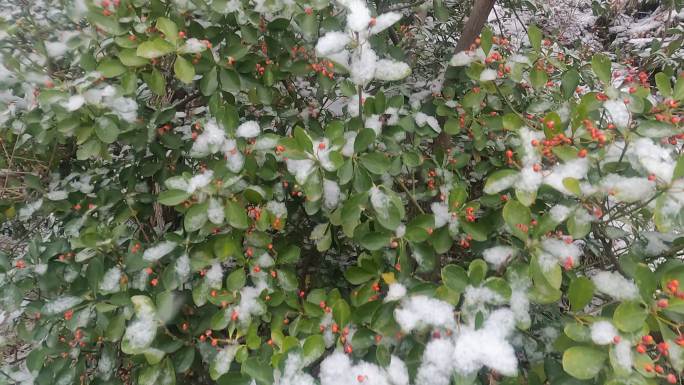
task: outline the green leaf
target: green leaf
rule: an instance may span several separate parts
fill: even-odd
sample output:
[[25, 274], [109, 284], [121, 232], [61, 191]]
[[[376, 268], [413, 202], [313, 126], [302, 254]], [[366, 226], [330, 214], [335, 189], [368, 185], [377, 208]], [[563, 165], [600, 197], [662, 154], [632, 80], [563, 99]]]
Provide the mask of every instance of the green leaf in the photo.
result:
[[303, 348], [303, 358], [305, 365], [315, 362], [325, 351], [325, 344], [323, 336], [319, 334], [315, 334], [310, 336], [304, 341]]
[[613, 316], [613, 322], [617, 328], [625, 332], [635, 332], [639, 330], [643, 327], [648, 314], [647, 310], [638, 302], [630, 301], [628, 302], [622, 302], [615, 310]]
[[201, 93], [205, 96], [211, 96], [216, 90], [218, 86], [218, 80], [217, 76], [218, 73], [216, 67], [212, 67], [207, 73], [205, 73], [200, 81], [199, 85]]
[[442, 280], [445, 286], [454, 291], [458, 293], [463, 293], [465, 289], [469, 283], [468, 276], [465, 270], [461, 267], [453, 264], [450, 264], [441, 269], [441, 274]]
[[234, 270], [234, 271], [230, 273], [226, 279], [226, 289], [230, 291], [236, 291], [240, 289], [245, 286], [246, 282], [246, 274], [243, 268], [239, 267]]
[[561, 85], [563, 93], [563, 98], [568, 99], [572, 97], [579, 83], [580, 78], [579, 74], [577, 70], [573, 68], [571, 68], [562, 75], [561, 81]]
[[89, 12], [87, 16], [90, 22], [100, 29], [109, 34], [114, 35], [121, 35], [127, 32], [127, 29], [124, 29], [119, 23], [117, 18], [105, 16], [99, 12]]
[[241, 83], [239, 75], [233, 70], [222, 68], [219, 73], [219, 77], [221, 85], [221, 90], [228, 92], [236, 92], [240, 91], [241, 87]]
[[676, 80], [673, 92], [673, 98], [678, 101], [681, 101], [684, 97], [684, 77], [680, 76]]
[[192, 83], [193, 79], [195, 75], [195, 71], [194, 67], [190, 62], [179, 55], [176, 58], [174, 65], [174, 72], [177, 78], [183, 82], [187, 84]]
[[529, 226], [531, 219], [530, 209], [526, 207], [516, 200], [509, 200], [504, 207], [503, 212], [503, 217], [511, 234], [524, 241], [528, 240], [528, 232], [524, 231], [524, 226]]
[[493, 32], [492, 31], [490, 27], [485, 25], [480, 34], [481, 41], [480, 46], [483, 50], [486, 56], [487, 55], [488, 55], [492, 45]]
[[241, 367], [242, 372], [248, 376], [256, 381], [258, 385], [269, 385], [273, 383], [273, 371], [269, 365], [261, 361], [256, 357], [251, 357], [244, 361]]
[[143, 78], [151, 91], [157, 95], [162, 96], [166, 93], [166, 82], [164, 76], [155, 68], [153, 68], [152, 72], [148, 74], [143, 74]]
[[119, 54], [119, 59], [123, 65], [130, 67], [137, 67], [149, 64], [149, 60], [136, 55], [136, 49], [123, 49]]
[[609, 57], [604, 54], [600, 53], [593, 56], [591, 62], [591, 66], [593, 71], [599, 79], [604, 83], [608, 85], [610, 84], [612, 72], [611, 71], [611, 61]]
[[119, 76], [126, 72], [126, 68], [118, 59], [112, 58], [102, 60], [98, 65], [97, 70], [100, 74], [106, 78], [111, 78]]
[[548, 80], [548, 76], [546, 72], [546, 71], [539, 69], [535, 68], [530, 71], [530, 81], [532, 86], [536, 89], [540, 89], [545, 86]]
[[652, 120], [647, 120], [643, 121], [640, 121], [636, 131], [639, 135], [649, 137], [656, 138], [660, 138], [674, 135], [677, 133], [675, 127], [669, 123]]
[[569, 374], [574, 377], [581, 380], [587, 380], [593, 378], [600, 372], [608, 355], [603, 351], [595, 348], [583, 346], [575, 346], [566, 350], [563, 355], [562, 360], [563, 369]]
[[120, 131], [113, 119], [106, 117], [101, 117], [97, 119], [95, 127], [95, 132], [97, 136], [102, 142], [107, 143], [111, 143], [115, 142], [118, 137]]
[[504, 169], [502, 170], [498, 170], [487, 177], [483, 191], [487, 194], [496, 194], [511, 187], [517, 180], [517, 175], [520, 173], [516, 170], [508, 169]]
[[444, 129], [447, 134], [454, 135], [460, 133], [461, 129], [459, 120], [455, 118], [449, 118], [446, 122], [444, 126]]
[[591, 300], [593, 298], [594, 286], [591, 280], [585, 277], [576, 277], [570, 284], [568, 291], [568, 298], [572, 311], [581, 311]]
[[390, 233], [378, 232], [370, 232], [363, 235], [359, 241], [360, 245], [371, 251], [379, 250], [389, 245], [391, 238], [392, 237]]
[[208, 219], [208, 203], [199, 204], [192, 205], [185, 214], [184, 219], [184, 226], [185, 230], [189, 232], [196, 231], [202, 228], [206, 223]]
[[390, 165], [390, 161], [383, 153], [377, 152], [372, 152], [362, 155], [359, 160], [361, 164], [370, 172], [377, 175], [381, 175], [387, 172]]
[[533, 24], [527, 27], [528, 37], [531, 45], [534, 49], [536, 51], [540, 51], [541, 49], [542, 36], [542, 32], [540, 28]]
[[178, 29], [175, 23], [169, 19], [164, 17], [157, 18], [156, 28], [166, 36], [164, 38], [170, 42], [175, 45], [178, 39]]
[[344, 275], [347, 280], [351, 283], [355, 285], [359, 285], [375, 277], [376, 275], [375, 273], [365, 270], [360, 267], [356, 266], [351, 266], [345, 270]]
[[487, 264], [484, 260], [480, 259], [474, 259], [469, 265], [468, 270], [468, 274], [469, 280], [471, 284], [476, 285], [480, 284], [484, 279], [486, 275], [488, 268]]
[[669, 76], [662, 72], [660, 72], [655, 75], [655, 81], [659, 91], [665, 97], [672, 97], [672, 89]]
[[334, 304], [332, 308], [333, 318], [338, 325], [338, 326], [343, 327], [349, 323], [351, 315], [351, 311], [349, 306], [347, 302], [343, 299], [338, 299]]
[[363, 128], [358, 134], [355, 139], [354, 144], [354, 153], [358, 153], [366, 151], [370, 145], [374, 142], [376, 136], [374, 130], [367, 128]]
[[244, 208], [240, 206], [234, 201], [228, 200], [226, 203], [225, 212], [226, 210], [226, 217], [230, 226], [239, 229], [246, 229], [249, 225], [249, 219]]
[[433, 6], [434, 14], [438, 21], [443, 22], [445, 22], [449, 20], [449, 12], [443, 1], [444, 0], [433, 0]]
[[179, 204], [183, 202], [188, 199], [192, 195], [183, 190], [171, 189], [172, 190], [167, 190], [160, 193], [158, 197], [158, 202], [163, 205], [170, 206], [174, 206]]
[[149, 59], [154, 59], [166, 55], [175, 51], [175, 47], [168, 42], [160, 38], [153, 38], [152, 40], [146, 41], [142, 43], [137, 47], [136, 54], [141, 57]]

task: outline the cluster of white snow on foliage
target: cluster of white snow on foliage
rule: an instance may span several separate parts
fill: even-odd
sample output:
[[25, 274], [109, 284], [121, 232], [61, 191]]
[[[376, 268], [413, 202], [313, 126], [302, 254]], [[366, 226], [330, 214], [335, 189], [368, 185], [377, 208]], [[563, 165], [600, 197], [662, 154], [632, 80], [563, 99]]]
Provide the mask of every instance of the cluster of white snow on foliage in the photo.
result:
[[53, 315], [62, 313], [66, 311], [83, 302], [82, 298], [74, 296], [62, 296], [57, 298], [50, 300], [43, 306], [41, 313], [45, 315]]
[[507, 376], [514, 376], [517, 372], [517, 360], [513, 346], [507, 340], [513, 332], [515, 325], [515, 317], [512, 311], [505, 308], [494, 310], [485, 321], [483, 326], [476, 330], [472, 325], [464, 325], [452, 337], [444, 338], [436, 338], [430, 341], [426, 347], [416, 377], [416, 385], [448, 385], [454, 373], [465, 376], [472, 374], [485, 366]]
[[151, 300], [147, 297], [141, 296], [130, 297], [134, 304], [135, 316], [133, 321], [127, 325], [123, 338], [122, 344], [127, 343], [128, 349], [132, 352], [147, 348], [153, 342], [156, 335], [157, 321], [156, 312]]
[[448, 203], [444, 202], [433, 202], [430, 207], [434, 216], [435, 228], [439, 228], [448, 225], [448, 228], [451, 235], [457, 235], [459, 226], [460, 223], [457, 214], [449, 211]]
[[483, 258], [497, 269], [498, 269], [504, 264], [517, 254], [517, 249], [509, 246], [496, 246], [482, 251]]
[[385, 297], [384, 301], [387, 302], [400, 300], [406, 296], [407, 290], [405, 286], [396, 282], [389, 285], [387, 294]]
[[597, 290], [602, 293], [612, 297], [617, 300], [621, 301], [637, 299], [639, 296], [639, 290], [635, 283], [631, 280], [624, 277], [619, 272], [601, 271], [592, 276], [591, 278]]
[[440, 300], [423, 295], [414, 295], [402, 300], [400, 307], [396, 308], [394, 312], [395, 319], [401, 327], [403, 331], [408, 332], [418, 329], [423, 329], [428, 327], [451, 328], [455, 327], [454, 314], [454, 307], [448, 303]]
[[99, 290], [104, 293], [113, 293], [119, 291], [120, 285], [120, 280], [122, 276], [122, 270], [118, 267], [112, 267], [105, 273], [101, 281], [99, 286]]
[[386, 368], [364, 361], [353, 363], [347, 355], [340, 351], [336, 351], [324, 359], [320, 366], [320, 385], [348, 385], [360, 383], [374, 385], [409, 385], [409, 379], [407, 367], [402, 360], [395, 356], [391, 356], [389, 366]]
[[593, 342], [599, 345], [607, 345], [613, 343], [615, 338], [618, 334], [617, 330], [610, 321], [604, 320], [594, 322], [591, 326], [591, 338]]
[[539, 261], [541, 266], [544, 271], [548, 271], [555, 266], [554, 265], [559, 264], [569, 268], [573, 267], [579, 264], [582, 251], [577, 242], [572, 242], [568, 240], [563, 240], [555, 238], [544, 238], [541, 243], [542, 252], [539, 256]]
[[150, 262], [154, 262], [160, 259], [169, 253], [174, 250], [177, 245], [175, 242], [169, 241], [163, 241], [156, 244], [156, 245], [145, 250], [143, 254], [143, 260]]
[[302, 371], [303, 368], [310, 363], [305, 362], [299, 354], [289, 354], [286, 360], [283, 371], [276, 369], [274, 372], [274, 385], [314, 385], [315, 381], [312, 376]]
[[347, 24], [344, 32], [336, 31], [328, 32], [317, 41], [316, 52], [318, 56], [326, 58], [349, 70], [351, 79], [356, 85], [364, 86], [374, 79], [389, 81], [393, 81], [402, 79], [409, 75], [411, 71], [407, 64], [389, 59], [379, 59], [376, 53], [371, 46], [368, 38], [383, 31], [401, 19], [401, 14], [393, 12], [386, 13], [373, 18], [364, 0], [341, 0], [337, 2], [347, 9]]

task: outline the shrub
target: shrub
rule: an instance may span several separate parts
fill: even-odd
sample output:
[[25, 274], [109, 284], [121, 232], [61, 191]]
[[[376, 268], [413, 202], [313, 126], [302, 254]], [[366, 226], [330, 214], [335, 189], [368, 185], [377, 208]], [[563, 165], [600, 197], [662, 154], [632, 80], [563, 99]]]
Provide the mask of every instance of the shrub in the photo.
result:
[[[27, 7], [7, 5], [1, 43], [3, 210], [6, 232], [27, 244], [0, 255], [1, 313], [30, 347], [23, 375], [18, 364], [3, 366], [3, 384], [31, 377], [37, 384], [98, 383], [341, 384], [596, 383], [623, 384], [676, 383], [684, 367], [683, 292], [684, 163], [680, 117], [684, 80], [673, 66], [653, 75], [618, 63], [603, 53], [584, 59], [544, 38], [538, 27], [528, 26], [528, 45], [517, 50], [486, 27], [471, 49], [452, 55], [442, 83], [427, 84], [411, 67], [412, 28], [421, 21], [403, 13], [370, 11], [362, 1], [200, 1], [82, 0], [71, 2], [46, 2]], [[439, 19], [449, 14], [440, 1], [435, 3]]]

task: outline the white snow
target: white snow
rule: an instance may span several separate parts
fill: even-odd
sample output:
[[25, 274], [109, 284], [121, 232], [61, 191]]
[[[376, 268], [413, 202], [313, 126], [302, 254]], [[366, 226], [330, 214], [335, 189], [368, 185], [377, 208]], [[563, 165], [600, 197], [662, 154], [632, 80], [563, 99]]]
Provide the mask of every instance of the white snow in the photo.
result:
[[633, 281], [624, 277], [619, 272], [602, 271], [591, 277], [591, 278], [597, 290], [602, 293], [610, 296], [619, 301], [637, 299], [639, 296], [639, 292], [637, 287]]
[[120, 288], [120, 281], [122, 274], [122, 270], [118, 267], [112, 267], [105, 273], [101, 281], [99, 286], [99, 290], [104, 293], [111, 293], [118, 292]]
[[495, 269], [499, 269], [502, 265], [508, 261], [517, 254], [517, 249], [509, 246], [497, 246], [483, 250], [482, 254], [484, 259], [495, 267]]
[[623, 101], [617, 100], [608, 100], [604, 102], [604, 107], [606, 110], [611, 121], [619, 128], [624, 128], [628, 127], [631, 119], [630, 113], [627, 107]]
[[401, 306], [394, 311], [394, 315], [397, 322], [405, 332], [409, 332], [415, 329], [422, 329], [426, 327], [440, 327], [449, 328], [455, 326], [454, 315], [454, 308], [449, 303], [422, 295], [418, 295], [407, 298], [401, 302]]
[[205, 124], [203, 132], [197, 136], [190, 151], [190, 155], [194, 157], [203, 157], [218, 152], [224, 143], [226, 136], [224, 130], [220, 128], [214, 119], [210, 119]]
[[338, 205], [340, 201], [341, 195], [341, 190], [339, 186], [336, 181], [325, 179], [323, 181], [323, 199], [324, 207], [330, 210], [335, 209]]
[[163, 257], [175, 249], [177, 245], [175, 242], [169, 241], [163, 241], [148, 249], [147, 248], [143, 254], [143, 260], [150, 262], [156, 261]]
[[381, 59], [376, 62], [375, 71], [374, 77], [379, 80], [388, 81], [395, 81], [400, 80], [408, 76], [411, 72], [409, 65], [403, 62], [394, 61], [394, 60]]
[[402, 16], [400, 13], [394, 12], [387, 12], [376, 17], [375, 25], [370, 28], [370, 34], [373, 35], [379, 33], [388, 28], [400, 20], [401, 20]]
[[422, 112], [417, 112], [414, 118], [417, 125], [423, 127], [421, 126], [429, 125], [435, 132], [439, 133], [441, 132], [441, 128], [436, 118], [428, 115]]
[[333, 53], [339, 52], [343, 50], [347, 44], [351, 41], [349, 34], [337, 31], [327, 32], [327, 33], [319, 39], [316, 45], [316, 51], [318, 55], [324, 57]]
[[487, 68], [482, 71], [480, 75], [480, 81], [492, 81], [496, 79], [497, 78], [497, 74], [496, 70]]
[[185, 42], [179, 49], [179, 53], [192, 54], [203, 52], [207, 47], [203, 42], [196, 38], [188, 38]]
[[83, 299], [79, 297], [65, 295], [48, 301], [43, 307], [41, 313], [45, 315], [54, 315], [62, 313], [66, 311], [83, 302]]
[[554, 221], [555, 222], [560, 223], [566, 220], [570, 214], [572, 210], [572, 209], [564, 205], [558, 204], [557, 204], [549, 210], [549, 214]]
[[375, 74], [377, 58], [376, 53], [368, 46], [357, 49], [352, 53], [350, 66], [349, 68], [352, 82], [357, 85], [364, 86], [372, 80]]
[[456, 337], [453, 358], [456, 372], [465, 375], [473, 373], [485, 366], [507, 376], [514, 376], [517, 372], [517, 360], [514, 349], [505, 339], [514, 331], [515, 321], [511, 310], [503, 308], [494, 311], [485, 322], [483, 327], [478, 330], [465, 330]]
[[369, 26], [371, 19], [370, 11], [363, 0], [348, 0], [342, 3], [348, 8], [347, 21], [347, 28], [352, 31], [357, 32], [365, 31]]
[[627, 370], [631, 370], [633, 362], [631, 347], [631, 343], [626, 339], [621, 339], [620, 342], [615, 345], [615, 355], [617, 363], [623, 368]]
[[174, 265], [174, 269], [176, 274], [181, 282], [185, 282], [189, 278], [191, 270], [190, 260], [187, 254], [182, 254], [176, 261]]
[[62, 105], [67, 111], [72, 112], [77, 110], [82, 107], [85, 103], [85, 99], [83, 96], [79, 95], [73, 95], [66, 101], [62, 103]]
[[[486, 184], [484, 191], [487, 194], [491, 195], [496, 194], [511, 187], [519, 180], [520, 174], [514, 173], [510, 175], [500, 178], [495, 181]], [[538, 172], [534, 174], [539, 174]]]
[[205, 273], [205, 278], [206, 282], [210, 288], [215, 289], [220, 289], [222, 286], [223, 272], [223, 268], [220, 262], [214, 262], [211, 266]]
[[224, 208], [220, 200], [214, 198], [209, 199], [209, 204], [207, 212], [209, 221], [215, 224], [219, 225], [223, 223], [225, 216]]
[[315, 170], [315, 164], [313, 160], [307, 159], [296, 160], [294, 159], [287, 159], [286, 164], [289, 173], [294, 176], [295, 180], [301, 185], [305, 184], [308, 178]]
[[237, 137], [249, 138], [253, 138], [259, 135], [261, 131], [259, 124], [255, 121], [248, 121], [243, 123], [237, 128], [236, 133]]
[[67, 191], [61, 190], [55, 190], [51, 191], [46, 194], [46, 198], [53, 201], [57, 201], [67, 199], [68, 195]]
[[610, 321], [604, 320], [594, 322], [591, 326], [591, 338], [594, 343], [600, 345], [605, 345], [613, 343], [614, 337], [618, 335], [617, 329], [613, 325]]
[[647, 200], [655, 194], [655, 182], [650, 181], [646, 178], [640, 177], [625, 177], [615, 174], [609, 174], [601, 180], [600, 185], [602, 191], [611, 195], [617, 202], [626, 202], [628, 203]]
[[406, 296], [407, 290], [405, 286], [399, 283], [394, 283], [390, 284], [388, 290], [387, 294], [384, 299], [384, 302], [396, 301], [401, 299]]
[[186, 192], [192, 194], [197, 190], [207, 186], [211, 181], [213, 177], [213, 170], [208, 170], [203, 173], [193, 176], [187, 183], [187, 187], [185, 188]]
[[244, 165], [245, 159], [243, 155], [237, 148], [237, 144], [236, 140], [232, 139], [226, 139], [222, 147], [222, 151], [224, 154], [226, 161], [227, 167], [231, 172], [236, 173], [242, 170]]
[[553, 167], [549, 174], [544, 176], [544, 183], [565, 194], [570, 195], [571, 193], [563, 184], [563, 180], [566, 178], [583, 179], [587, 174], [589, 167], [588, 158], [577, 158], [564, 163], [560, 163]]

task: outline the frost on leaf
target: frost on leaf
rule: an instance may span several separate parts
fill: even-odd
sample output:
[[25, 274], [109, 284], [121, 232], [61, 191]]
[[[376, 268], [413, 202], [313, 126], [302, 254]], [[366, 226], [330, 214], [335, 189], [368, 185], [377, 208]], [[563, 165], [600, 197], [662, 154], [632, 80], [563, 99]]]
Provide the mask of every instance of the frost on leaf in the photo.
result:
[[156, 261], [160, 259], [169, 253], [174, 250], [177, 245], [175, 242], [167, 241], [162, 241], [154, 246], [147, 249], [143, 254], [143, 260], [150, 262]]

